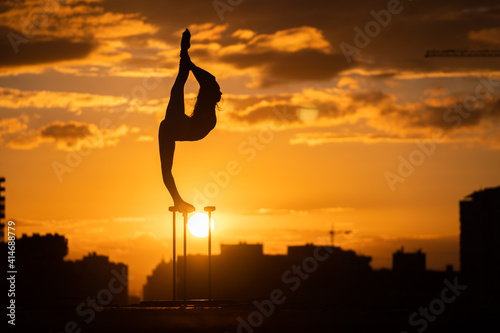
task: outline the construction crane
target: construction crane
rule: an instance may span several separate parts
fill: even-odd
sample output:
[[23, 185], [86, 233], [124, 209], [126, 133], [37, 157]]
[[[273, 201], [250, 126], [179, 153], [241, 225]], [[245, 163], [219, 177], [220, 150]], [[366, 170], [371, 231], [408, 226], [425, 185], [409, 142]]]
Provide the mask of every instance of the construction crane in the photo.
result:
[[434, 49], [426, 51], [425, 57], [500, 57], [500, 49], [476, 49], [464, 48], [462, 49], [448, 49], [438, 50]]
[[346, 235], [351, 233], [353, 231], [351, 230], [344, 230], [336, 231], [332, 228], [329, 232], [331, 239], [331, 246], [334, 247], [334, 235], [337, 234], [346, 234]]

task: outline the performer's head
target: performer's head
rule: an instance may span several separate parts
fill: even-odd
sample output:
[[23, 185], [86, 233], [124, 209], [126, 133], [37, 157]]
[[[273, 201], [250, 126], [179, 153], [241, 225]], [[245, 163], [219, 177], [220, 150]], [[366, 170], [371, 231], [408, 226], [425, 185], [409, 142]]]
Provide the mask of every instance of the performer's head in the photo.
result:
[[202, 105], [206, 107], [215, 107], [217, 103], [221, 100], [222, 93], [219, 85], [214, 78], [206, 81], [201, 85], [198, 93], [196, 105]]

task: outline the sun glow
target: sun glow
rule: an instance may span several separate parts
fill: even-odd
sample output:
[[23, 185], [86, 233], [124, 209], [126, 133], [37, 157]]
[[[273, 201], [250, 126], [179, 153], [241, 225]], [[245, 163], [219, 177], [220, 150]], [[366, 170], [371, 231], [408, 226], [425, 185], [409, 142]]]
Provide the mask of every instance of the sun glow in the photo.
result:
[[[208, 214], [204, 213], [196, 213], [189, 218], [187, 226], [191, 234], [196, 237], [207, 237], [208, 235]], [[213, 233], [214, 227], [214, 221], [212, 217], [211, 219], [211, 230]]]

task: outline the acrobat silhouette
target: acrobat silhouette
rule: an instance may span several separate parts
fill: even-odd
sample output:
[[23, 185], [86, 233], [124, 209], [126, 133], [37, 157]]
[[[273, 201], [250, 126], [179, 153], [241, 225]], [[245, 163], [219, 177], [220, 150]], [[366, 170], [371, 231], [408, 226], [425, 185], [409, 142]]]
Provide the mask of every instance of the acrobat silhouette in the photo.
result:
[[[181, 198], [175, 183], [172, 173], [172, 169], [175, 146], [175, 141], [196, 141], [204, 138], [216, 125], [216, 105], [220, 100], [222, 95], [219, 85], [213, 75], [193, 64], [188, 54], [191, 35], [187, 28], [182, 35], [179, 69], [177, 77], [171, 90], [170, 99], [166, 110], [166, 114], [159, 127], [159, 144], [162, 174], [164, 183], [173, 198], [175, 209], [183, 213], [189, 213], [195, 210], [194, 206], [188, 203]], [[187, 80], [190, 71], [192, 71], [200, 86], [193, 112], [191, 116], [185, 115], [184, 96], [184, 86]]]

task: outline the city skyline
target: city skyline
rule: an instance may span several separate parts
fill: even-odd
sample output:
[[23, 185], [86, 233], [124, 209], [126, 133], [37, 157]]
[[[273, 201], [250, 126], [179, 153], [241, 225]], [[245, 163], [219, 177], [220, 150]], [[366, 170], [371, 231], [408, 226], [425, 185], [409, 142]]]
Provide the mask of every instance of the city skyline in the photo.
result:
[[[269, 255], [264, 253], [262, 243], [221, 244], [220, 254], [209, 257], [205, 255], [178, 255], [176, 275], [171, 262], [161, 261], [147, 278], [147, 282], [143, 287], [143, 302], [137, 295], [128, 293], [129, 281], [135, 276], [129, 276], [127, 264], [111, 262], [108, 257], [94, 252], [74, 261], [63, 260], [68, 253], [68, 241], [64, 236], [56, 234], [23, 236], [12, 241], [11, 225], [16, 225], [9, 220], [9, 243], [1, 242], [4, 253], [8, 247], [10, 269], [21, 269], [19, 276], [14, 270], [8, 279], [10, 303], [9, 324], [14, 325], [18, 313], [24, 314], [24, 307], [41, 307], [51, 309], [60, 316], [75, 307], [79, 319], [68, 321], [65, 327], [91, 324], [98, 313], [107, 308], [97, 327], [104, 329], [118, 323], [108, 315], [127, 309], [131, 317], [120, 315], [120, 325], [129, 328], [138, 326], [134, 318], [153, 315], [152, 309], [159, 308], [169, 316], [176, 316], [176, 311], [202, 309], [194, 318], [201, 321], [208, 313], [212, 324], [203, 323], [199, 328], [205, 329], [209, 325], [232, 327], [237, 323], [237, 331], [259, 327], [273, 314], [277, 305], [285, 309], [300, 308], [301, 317], [313, 309], [331, 310], [333, 314], [338, 312], [338, 307], [356, 309], [356, 319], [360, 308], [372, 309], [362, 315], [368, 317], [375, 308], [393, 311], [395, 304], [398, 309], [413, 308], [434, 297], [440, 289], [440, 298], [433, 299], [427, 307], [422, 307], [408, 316], [408, 324], [404, 323], [404, 316], [398, 315], [388, 324], [384, 319], [384, 326], [413, 327], [423, 330], [449, 305], [453, 312], [437, 326], [450, 329], [463, 320], [470, 321], [474, 316], [471, 312], [487, 316], [494, 313], [500, 291], [497, 284], [500, 256], [500, 247], [497, 240], [500, 230], [498, 222], [500, 193], [500, 186], [473, 192], [460, 200], [460, 271], [455, 271], [450, 264], [441, 272], [426, 269], [426, 252], [405, 252], [404, 247], [393, 253], [392, 269], [373, 270], [370, 265], [371, 257], [333, 246], [334, 234], [349, 234], [351, 230], [331, 230], [331, 246], [308, 244], [288, 247], [286, 255]], [[324, 328], [330, 325], [330, 318], [322, 316], [319, 321], [307, 324]], [[337, 318], [335, 323], [355, 327], [348, 319]], [[44, 325], [60, 326], [61, 322], [43, 318]], [[172, 292], [173, 278], [177, 283], [177, 299]], [[288, 326], [294, 321], [288, 314], [286, 320]], [[36, 318], [41, 313], [29, 311]], [[213, 309], [219, 312], [217, 321]], [[171, 325], [161, 324], [162, 330]], [[478, 325], [468, 322], [466, 327]], [[454, 304], [460, 295], [459, 305]], [[465, 310], [468, 316], [459, 314]], [[216, 207], [207, 207], [211, 212]]]
[[[385, 253], [382, 258], [369, 252], [360, 252], [360, 254], [370, 256], [372, 260], [370, 265], [373, 269], [392, 268], [394, 252], [402, 247], [411, 252], [416, 252], [422, 250], [426, 251], [428, 269], [438, 271], [445, 271], [450, 264], [456, 271], [460, 271], [459, 244], [459, 236], [450, 238], [450, 251], [444, 255], [441, 248], [428, 239], [386, 240]], [[171, 216], [166, 216], [169, 221], [165, 227], [165, 232], [168, 236], [162, 239], [162, 253], [157, 253], [156, 256], [141, 260], [144, 264], [139, 268], [129, 269], [131, 278], [129, 285], [129, 295], [141, 297], [144, 282], [146, 277], [159, 261], [167, 259], [171, 263], [172, 257]], [[254, 242], [243, 239], [236, 241], [226, 240], [226, 244], [240, 243], [263, 244], [265, 255], [286, 255], [289, 246], [311, 243], [318, 245], [332, 246], [331, 232], [335, 229], [331, 229], [316, 233], [314, 239], [297, 240], [285, 246], [285, 250], [275, 251], [266, 251], [266, 242]], [[188, 255], [207, 255], [207, 237], [197, 237], [188, 231]], [[86, 248], [72, 251], [70, 246], [67, 260], [75, 260], [95, 251], [95, 248]], [[335, 239], [335, 246], [339, 245], [345, 249], [355, 249], [347, 246], [350, 232], [346, 234], [340, 233]], [[182, 223], [179, 215], [177, 223], [177, 255], [180, 256], [182, 237]], [[224, 241], [220, 241], [215, 232], [212, 248], [212, 255], [220, 255], [220, 247], [224, 245]], [[127, 263], [126, 256], [113, 255], [111, 260]], [[116, 249], [100, 252], [101, 255], [110, 256], [109, 252], [113, 253]], [[49, 229], [43, 232], [47, 234], [57, 233], [57, 230]], [[24, 230], [23, 226], [18, 224], [18, 230]], [[41, 234], [35, 228], [32, 234]], [[470, 195], [463, 195], [462, 199], [468, 197]], [[23, 231], [22, 236], [28, 236]], [[456, 225], [459, 227], [459, 220]]]
[[[498, 254], [494, 243], [486, 243], [480, 234], [483, 229], [487, 228], [490, 235], [496, 234], [494, 222], [495, 218], [495, 202], [499, 197], [500, 187], [490, 188], [474, 192], [464, 196], [460, 203], [461, 210], [460, 227], [462, 231], [460, 235], [461, 243], [460, 267], [450, 264], [439, 268], [428, 268], [426, 254], [421, 247], [414, 251], [405, 252], [404, 247], [393, 249], [391, 267], [375, 267], [371, 265], [372, 259], [370, 255], [367, 262], [370, 269], [389, 268], [396, 272], [408, 272], [439, 271], [449, 273], [454, 271], [460, 272], [471, 281], [479, 277], [487, 276], [487, 271], [493, 269]], [[237, 260], [245, 262], [248, 256], [254, 259], [256, 257], [283, 258], [290, 257], [301, 258], [300, 249], [305, 250], [309, 247], [326, 247], [336, 249], [342, 253], [348, 253], [349, 249], [334, 246], [331, 229], [329, 243], [325, 244], [308, 243], [299, 245], [287, 245], [287, 253], [264, 253], [264, 243], [250, 243], [242, 242], [230, 244], [220, 243], [220, 250], [212, 249], [212, 255], [217, 263], [222, 258], [236, 258], [240, 251], [242, 257]], [[27, 251], [34, 248], [35, 243], [39, 248], [46, 238], [46, 246], [39, 249], [44, 251], [40, 258], [48, 258], [53, 255], [55, 260], [61, 260], [63, 256], [67, 256], [70, 248], [67, 238], [63, 235], [49, 233], [45, 235], [35, 233], [31, 236], [24, 234], [18, 238], [19, 244], [32, 244], [28, 247], [20, 246], [21, 259], [27, 262], [34, 262]], [[143, 293], [150, 280], [161, 265], [165, 266], [169, 272], [165, 281], [156, 281], [156, 287], [149, 287], [159, 289], [159, 284], [171, 282], [172, 264], [172, 259], [166, 261], [162, 256], [160, 264], [156, 264], [147, 272], [142, 273], [148, 277], [146, 282], [135, 279], [138, 277], [132, 275], [127, 286], [132, 289], [128, 290], [128, 297], [134, 297], [147, 300], [162, 300], [167, 299], [156, 296], [150, 289], [148, 298]], [[200, 271], [206, 270], [207, 254], [192, 251], [188, 251], [188, 261], [194, 260], [195, 263], [188, 266], [191, 271], [194, 266], [198, 266], [195, 273], [191, 272], [190, 276], [195, 276], [197, 283], [203, 285], [195, 288], [199, 293], [206, 281]], [[83, 259], [67, 258], [70, 262], [81, 263], [94, 261], [94, 265], [99, 262], [108, 262], [108, 257], [90, 250]], [[181, 253], [177, 251], [178, 273], [179, 280], [182, 278], [182, 266], [185, 259]], [[196, 237], [192, 235], [190, 241], [198, 239], [206, 245], [207, 237]], [[225, 269], [220, 264], [216, 264], [219, 271]], [[179, 220], [176, 224], [181, 228], [183, 223]], [[460, 268], [466, 262], [466, 271]], [[166, 294], [171, 296], [171, 286]], [[247, 250], [254, 247], [256, 251], [247, 251]], [[50, 243], [49, 239], [54, 239], [55, 243]], [[176, 246], [180, 252], [180, 243]], [[64, 246], [60, 244], [64, 238]], [[235, 253], [229, 257], [230, 251]], [[479, 261], [477, 256], [484, 258]], [[138, 284], [141, 287], [137, 293]], [[337, 234], [342, 234], [338, 229]], [[182, 242], [179, 236], [178, 242]], [[120, 303], [125, 304], [123, 299]], [[293, 255], [290, 249], [294, 250]]]

